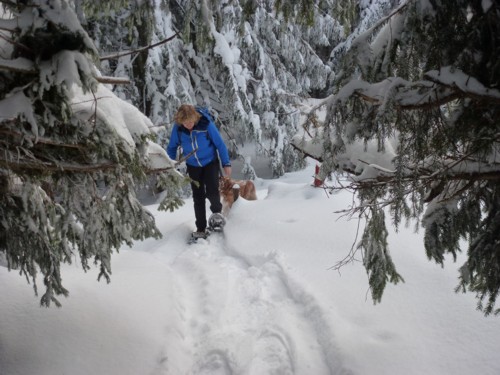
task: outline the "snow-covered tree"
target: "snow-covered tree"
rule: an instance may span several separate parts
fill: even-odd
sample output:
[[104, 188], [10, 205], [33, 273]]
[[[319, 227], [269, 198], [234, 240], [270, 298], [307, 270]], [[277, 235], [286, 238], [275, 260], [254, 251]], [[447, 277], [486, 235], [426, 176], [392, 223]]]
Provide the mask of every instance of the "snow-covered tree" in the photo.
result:
[[41, 299], [41, 305], [59, 304], [56, 296], [69, 294], [62, 284], [61, 263], [71, 263], [77, 255], [85, 271], [92, 261], [101, 268], [99, 276], [109, 280], [111, 271], [110, 258], [113, 251], [134, 240], [161, 236], [151, 215], [135, 198], [135, 186], [150, 172], [162, 173], [158, 181], [167, 189], [167, 196], [161, 207], [173, 209], [183, 202], [175, 194], [182, 179], [162, 148], [151, 141], [151, 121], [130, 104], [118, 98], [103, 82], [118, 81], [101, 75], [95, 65], [98, 61], [98, 51], [80, 23], [73, 9], [66, 0], [1, 1], [3, 11], [0, 20], [0, 235], [0, 250], [10, 269], [14, 269], [33, 281], [36, 292], [36, 274], [41, 273], [46, 290]]
[[448, 253], [454, 257], [468, 242], [468, 258], [461, 268], [457, 290], [470, 290], [478, 295], [478, 308], [487, 314], [494, 312], [500, 285], [500, 3], [488, 0], [407, 0], [348, 42], [345, 54], [336, 71], [336, 90], [309, 115], [311, 122], [318, 108], [327, 107], [326, 121], [320, 126], [307, 128], [306, 136], [298, 136], [293, 143], [300, 149], [322, 161], [322, 174], [328, 175], [335, 171], [348, 172], [353, 176], [351, 187], [357, 194], [360, 203], [353, 211], [367, 217], [365, 232], [359, 244], [367, 270], [374, 300], [379, 301], [387, 281], [397, 282], [401, 280], [390, 257], [387, 245], [386, 214], [396, 227], [403, 221], [422, 218], [421, 224], [425, 231], [425, 248], [429, 258], [441, 264]]
[[[104, 62], [102, 68], [108, 74], [131, 77], [132, 86], [125, 89], [117, 87], [116, 94], [141, 108], [154, 124], [168, 127], [161, 138], [168, 136], [175, 110], [184, 101], [210, 107], [231, 149], [233, 156], [239, 155], [239, 145], [254, 141], [259, 151], [267, 156], [274, 174], [278, 175], [303, 165], [303, 159], [290, 147], [290, 140], [297, 130], [300, 116], [297, 106], [305, 96], [324, 91], [331, 71], [327, 63], [329, 52], [342, 28], [325, 11], [315, 8], [313, 14], [318, 17], [312, 29], [303, 23], [286, 23], [284, 14], [275, 11], [275, 1], [256, 2], [252, 0], [225, 1], [185, 0], [128, 2], [108, 13], [93, 12], [95, 5], [88, 1], [79, 0], [82, 9], [81, 16], [92, 37], [101, 48], [110, 51], [121, 49], [128, 43], [131, 49], [148, 44], [153, 44], [176, 35], [170, 42], [148, 50], [143, 68], [130, 68], [140, 63], [135, 54]], [[142, 69], [145, 73], [144, 77], [136, 75]], [[143, 28], [146, 19], [151, 27]], [[139, 22], [137, 14], [142, 14]]]

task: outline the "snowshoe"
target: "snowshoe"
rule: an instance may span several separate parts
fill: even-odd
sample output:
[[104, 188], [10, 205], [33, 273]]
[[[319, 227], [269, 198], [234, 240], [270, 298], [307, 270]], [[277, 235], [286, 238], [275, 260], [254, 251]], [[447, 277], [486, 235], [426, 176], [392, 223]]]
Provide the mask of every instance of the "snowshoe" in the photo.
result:
[[190, 237], [188, 241], [188, 244], [196, 243], [199, 239], [207, 239], [210, 234], [210, 232], [206, 230], [204, 231], [198, 231], [192, 232]]
[[215, 213], [210, 216], [208, 223], [208, 226], [210, 231], [218, 232], [222, 232], [225, 225], [226, 221], [223, 215], [219, 213]]

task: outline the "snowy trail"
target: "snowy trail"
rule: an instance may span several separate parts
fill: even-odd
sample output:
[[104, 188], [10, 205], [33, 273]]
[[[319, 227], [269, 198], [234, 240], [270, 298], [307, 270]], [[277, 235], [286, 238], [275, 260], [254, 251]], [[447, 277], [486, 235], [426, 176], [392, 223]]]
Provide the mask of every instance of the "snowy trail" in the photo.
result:
[[159, 212], [156, 205], [149, 206], [164, 237], [134, 243], [133, 248], [124, 247], [112, 258], [112, 283], [96, 282], [98, 268], [84, 273], [77, 262], [63, 267], [63, 280], [71, 295], [61, 300], [63, 308], [43, 309], [24, 278], [0, 266], [2, 301], [0, 305], [0, 375], [83, 375], [94, 374], [117, 375], [346, 375], [438, 374], [443, 375], [499, 375], [500, 318], [485, 318], [475, 310], [476, 302], [472, 294], [455, 294], [457, 271], [464, 257], [457, 262], [448, 261], [444, 269], [427, 261], [421, 235], [404, 228], [390, 236], [392, 255], [406, 283], [387, 287], [381, 304], [373, 305], [368, 293], [366, 273], [359, 261], [346, 266], [339, 272], [332, 271], [331, 266], [343, 258], [352, 246], [359, 223], [339, 218], [334, 212], [352, 205], [352, 197], [345, 192], [328, 197], [323, 190], [310, 187], [311, 171], [304, 170], [276, 180], [258, 180], [258, 201], [238, 200], [231, 210], [223, 237], [216, 235], [192, 245], [185, 244], [193, 225], [192, 200], [173, 213]]
[[[165, 364], [160, 373], [171, 373], [171, 368], [186, 374], [343, 374], [342, 366], [332, 340], [334, 336], [323, 317], [321, 309], [312, 295], [308, 294], [290, 278], [276, 253], [250, 259], [236, 252], [228, 239], [220, 235], [215, 235], [188, 247], [172, 260], [171, 266], [180, 303], [183, 332], [177, 335], [178, 341], [176, 346], [185, 348], [180, 362]], [[168, 340], [171, 346], [173, 337], [169, 335]]]

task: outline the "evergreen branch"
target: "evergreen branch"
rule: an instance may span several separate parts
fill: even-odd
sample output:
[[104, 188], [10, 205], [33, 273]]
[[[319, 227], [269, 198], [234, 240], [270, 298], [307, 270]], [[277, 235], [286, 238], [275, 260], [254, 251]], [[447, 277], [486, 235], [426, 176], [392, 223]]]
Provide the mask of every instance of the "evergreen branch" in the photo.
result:
[[376, 31], [378, 29], [387, 22], [388, 22], [396, 15], [401, 13], [409, 4], [412, 0], [408, 0], [395, 9], [390, 13], [386, 16], [379, 20], [374, 24], [367, 30], [355, 38], [352, 43], [353, 47], [362, 43], [366, 41], [370, 35], [374, 34]]
[[86, 165], [81, 165], [62, 163], [50, 163], [38, 161], [28, 162], [30, 161], [9, 161], [0, 159], [0, 166], [5, 167], [14, 171], [23, 171], [32, 170], [56, 172], [56, 171], [73, 172], [80, 172], [78, 173], [87, 172], [95, 172], [117, 168], [118, 164], [109, 162], [109, 163]]
[[82, 150], [86, 150], [85, 146], [78, 144], [71, 144], [58, 142], [48, 138], [42, 137], [30, 137], [30, 136], [14, 130], [12, 129], [0, 129], [0, 134], [17, 137], [30, 140], [34, 143], [38, 143], [67, 148], [73, 148]]
[[[370, 188], [387, 185], [393, 183], [416, 181], [416, 180], [425, 181], [432, 181], [444, 179], [450, 181], [467, 181], [500, 180], [500, 170], [495, 170], [493, 171], [483, 172], [479, 171], [459, 172], [444, 174], [420, 175], [419, 173], [409, 174], [402, 178], [394, 176], [382, 175], [365, 180], [355, 181], [352, 185], [364, 188]], [[352, 171], [348, 172], [352, 174]]]
[[[18, 2], [16, 2], [9, 0], [0, 0], [1, 5], [2, 4], [4, 4], [5, 7], [15, 8], [19, 6]], [[29, 6], [30, 5], [26, 5], [22, 4], [25, 6]], [[31, 7], [34, 7], [34, 5], [31, 5]]]
[[180, 32], [176, 32], [174, 35], [156, 43], [129, 51], [121, 52], [110, 55], [104, 56], [105, 57], [100, 57], [100, 61], [102, 61], [119, 58], [125, 56], [146, 51], [153, 48], [166, 43], [174, 39], [179, 33]]
[[[461, 194], [472, 186], [476, 181], [496, 181], [500, 180], [500, 170], [485, 172], [462, 172], [451, 174], [443, 170], [439, 173], [428, 173], [428, 170], [421, 169], [426, 174], [422, 174], [417, 171], [412, 174], [408, 174], [403, 177], [383, 175], [364, 180], [353, 180], [346, 186], [335, 187], [331, 185], [323, 187], [331, 192], [335, 191], [346, 190], [353, 192], [364, 190], [370, 190], [375, 188], [386, 187], [389, 185], [394, 185], [408, 183], [415, 183], [417, 180], [430, 189], [428, 194], [423, 197], [423, 201], [427, 203], [443, 193], [447, 182], [465, 182], [465, 185], [453, 191], [441, 200], [446, 200]], [[371, 205], [358, 205], [357, 207], [335, 212], [353, 215], [355, 212], [362, 212]], [[385, 207], [395, 202], [397, 198], [377, 203], [381, 207]], [[402, 195], [409, 195], [413, 189], [412, 187], [402, 192]], [[354, 175], [357, 174], [352, 170], [343, 169], [343, 171]], [[433, 186], [432, 183], [439, 182]]]
[[[37, 70], [36, 70], [32, 61], [24, 58], [18, 58], [13, 60], [4, 59], [0, 59], [0, 70], [9, 71], [20, 73], [30, 74], [32, 75], [37, 74]], [[120, 77], [98, 76], [93, 76], [97, 81], [104, 84], [130, 84], [130, 78]]]
[[437, 95], [435, 100], [420, 103], [408, 104], [402, 104], [395, 106], [405, 110], [427, 109], [439, 107], [446, 104], [458, 99], [466, 99], [464, 98], [473, 99], [479, 101], [485, 101], [492, 102], [497, 105], [500, 105], [500, 98], [488, 95], [482, 95], [474, 93], [461, 90], [457, 86], [453, 86], [445, 85], [441, 83], [440, 86], [448, 88], [452, 91], [446, 95], [438, 96]]
[[[500, 97], [494, 95], [482, 94], [470, 91], [463, 90], [455, 84], [447, 84], [437, 80], [431, 79], [428, 76], [429, 81], [420, 81], [409, 85], [409, 89], [427, 88], [429, 89], [429, 93], [433, 91], [437, 94], [433, 96], [429, 95], [419, 95], [419, 100], [412, 103], [403, 103], [403, 98], [399, 98], [396, 96], [394, 100], [396, 108], [402, 110], [426, 110], [444, 105], [458, 99], [464, 99], [466, 98], [478, 101], [485, 101], [490, 102], [493, 104], [500, 105]], [[363, 90], [357, 90], [352, 93], [373, 106], [381, 106], [384, 104], [382, 100], [369, 94]], [[428, 83], [432, 83], [438, 87], [429, 87]], [[422, 98], [433, 98], [429, 100], [423, 101]], [[447, 89], [446, 91], [441, 89]], [[439, 96], [437, 93], [439, 90]]]
[[166, 168], [148, 169], [147, 169], [143, 172], [148, 175], [159, 174], [171, 171], [175, 168], [173, 167], [166, 167]]
[[35, 74], [36, 72], [34, 65], [32, 61], [25, 58], [17, 58], [13, 60], [5, 59], [0, 59], [0, 70], [10, 71], [29, 74]]
[[293, 142], [291, 142], [290, 145], [295, 149], [306, 156], [318, 161], [322, 163], [323, 162], [323, 158], [321, 156], [315, 155], [309, 153], [303, 149], [298, 145], [297, 145]]
[[[20, 5], [18, 0], [16, 2], [9, 0], [0, 0], [0, 3], [5, 4], [5, 6], [10, 7], [17, 7]], [[23, 1], [22, 4], [23, 7], [38, 7], [38, 5], [32, 4], [26, 4], [26, 1]]]
[[[18, 20], [16, 19], [0, 19], [0, 30], [6, 31], [12, 33], [15, 31], [18, 26]], [[34, 52], [30, 48], [23, 44], [18, 41], [9, 38], [4, 35], [0, 34], [0, 38], [12, 45], [27, 52], [31, 53]]]

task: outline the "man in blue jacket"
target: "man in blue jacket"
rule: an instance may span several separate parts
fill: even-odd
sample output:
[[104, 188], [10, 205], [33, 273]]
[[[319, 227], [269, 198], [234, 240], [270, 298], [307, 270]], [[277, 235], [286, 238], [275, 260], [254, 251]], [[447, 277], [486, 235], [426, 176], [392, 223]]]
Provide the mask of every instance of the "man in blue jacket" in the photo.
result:
[[182, 104], [174, 116], [174, 124], [167, 149], [167, 153], [171, 159], [176, 160], [178, 147], [182, 147], [182, 156], [187, 157], [186, 162], [188, 175], [193, 181], [191, 185], [194, 204], [196, 231], [192, 236], [196, 238], [205, 238], [207, 225], [205, 201], [209, 199], [212, 215], [209, 220], [209, 225], [222, 227], [225, 221], [221, 213], [222, 207], [219, 190], [219, 157], [226, 176], [231, 177], [231, 166], [227, 148], [217, 128], [209, 115], [203, 113], [204, 111], [187, 104]]

